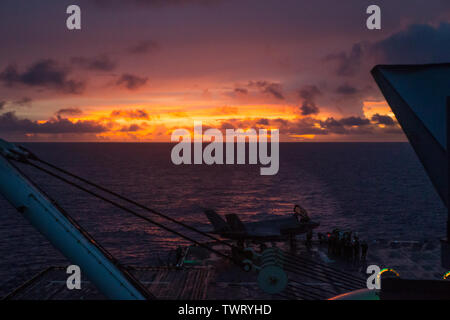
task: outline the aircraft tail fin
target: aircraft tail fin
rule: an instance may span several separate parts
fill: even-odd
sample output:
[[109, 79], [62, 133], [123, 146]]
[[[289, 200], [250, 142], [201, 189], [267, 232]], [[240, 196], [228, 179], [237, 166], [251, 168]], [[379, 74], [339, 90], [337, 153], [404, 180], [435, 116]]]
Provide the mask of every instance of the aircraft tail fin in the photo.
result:
[[214, 227], [214, 231], [219, 233], [224, 232], [230, 231], [230, 226], [213, 210], [209, 209], [204, 211], [204, 212], [206, 216], [213, 226]]
[[231, 226], [231, 230], [235, 232], [246, 232], [246, 230], [245, 226], [236, 214], [228, 214], [224, 217], [226, 217], [227, 223]]

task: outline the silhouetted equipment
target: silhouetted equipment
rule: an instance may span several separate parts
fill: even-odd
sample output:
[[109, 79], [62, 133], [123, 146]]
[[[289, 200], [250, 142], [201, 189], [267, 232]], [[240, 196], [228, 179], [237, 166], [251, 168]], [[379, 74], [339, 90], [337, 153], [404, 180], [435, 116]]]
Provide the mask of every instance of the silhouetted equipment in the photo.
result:
[[[0, 192], [41, 232], [72, 262], [81, 266], [88, 277], [106, 297], [117, 299], [151, 299], [155, 297], [146, 288], [91, 237], [61, 208], [23, 174], [15, 164], [16, 162], [32, 167], [111, 205], [192, 243], [196, 246], [243, 267], [243, 262], [247, 257], [244, 248], [245, 240], [282, 239], [300, 233], [310, 232], [320, 224], [311, 222], [301, 224], [293, 217], [277, 219], [255, 223], [243, 224], [237, 215], [233, 214], [226, 215], [226, 222], [213, 212], [205, 212], [218, 232], [233, 236], [232, 239], [237, 240], [237, 246], [143, 205], [97, 184], [58, 167], [41, 159], [22, 147], [0, 140]], [[214, 249], [214, 245], [199, 241], [188, 235], [151, 218], [147, 215], [137, 211], [129, 204], [213, 240], [214, 244], [222, 246], [221, 250]], [[258, 268], [265, 271], [261, 274], [262, 283], [268, 283], [278, 278], [276, 288], [285, 288], [283, 273], [270, 264], [270, 268]], [[186, 253], [180, 247], [175, 254], [175, 266], [179, 269], [186, 263], [196, 262], [186, 260]], [[305, 270], [296, 263], [285, 263], [290, 272], [304, 274]], [[281, 252], [283, 259], [296, 259]], [[232, 255], [223, 252], [231, 247]], [[351, 281], [359, 281], [354, 277], [350, 276]], [[269, 262], [266, 258], [264, 267]]]
[[[445, 205], [449, 208], [449, 183], [450, 177], [449, 173], [450, 127], [449, 123], [450, 117], [450, 64], [432, 64], [428, 65], [380, 65], [373, 68], [372, 74], [416, 153], [424, 167], [434, 186]], [[442, 240], [442, 263], [444, 267], [450, 267], [450, 211], [447, 223], [447, 238]]]
[[[29, 151], [24, 148], [0, 139], [0, 193], [37, 229], [62, 253], [72, 262], [80, 266], [88, 277], [106, 297], [113, 299], [151, 299], [156, 298], [108, 252], [97, 242], [66, 212], [27, 177], [13, 162], [17, 162], [28, 165], [45, 173], [63, 182], [89, 194], [143, 220], [193, 243], [217, 255], [240, 265], [242, 261], [236, 261], [230, 256], [190, 237], [184, 233], [177, 231], [103, 195], [79, 184], [80, 182], [142, 209], [216, 241], [223, 245], [234, 249], [234, 246], [211, 235], [143, 205], [40, 159]], [[36, 164], [41, 163], [47, 167]]]
[[109, 298], [122, 300], [135, 299], [142, 300], [155, 298], [152, 294], [105, 249], [89, 234], [66, 212], [52, 199], [26, 177], [12, 161], [25, 161], [32, 155], [12, 144], [0, 139], [0, 193], [43, 235], [64, 255], [74, 264], [78, 265], [104, 295]]
[[366, 260], [367, 256], [368, 248], [367, 242], [366, 241], [362, 241], [360, 247], [361, 245], [361, 260]]
[[226, 221], [213, 210], [209, 209], [204, 212], [214, 229], [210, 232], [219, 235], [224, 238], [239, 241], [250, 240], [262, 242], [271, 241], [289, 240], [296, 235], [301, 234], [307, 234], [320, 225], [320, 223], [311, 220], [308, 222], [299, 222], [294, 215], [286, 217], [280, 217], [254, 222], [243, 223], [236, 214], [229, 214], [225, 215]]

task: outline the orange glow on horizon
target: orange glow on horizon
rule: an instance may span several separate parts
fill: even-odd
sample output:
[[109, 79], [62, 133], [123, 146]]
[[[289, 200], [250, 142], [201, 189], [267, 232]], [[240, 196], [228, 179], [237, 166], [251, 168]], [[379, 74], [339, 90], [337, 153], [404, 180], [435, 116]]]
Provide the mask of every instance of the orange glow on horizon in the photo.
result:
[[[142, 142], [170, 142], [172, 133], [177, 129], [185, 129], [189, 131], [192, 139], [194, 121], [201, 121], [203, 125], [203, 133], [210, 128], [216, 128], [222, 131], [224, 137], [227, 128], [254, 129], [267, 129], [270, 135], [270, 129], [279, 129], [280, 141], [339, 141], [343, 137], [335, 134], [328, 134], [320, 122], [325, 122], [328, 118], [341, 119], [342, 115], [331, 111], [323, 106], [319, 115], [302, 116], [299, 112], [298, 106], [286, 104], [254, 104], [230, 105], [211, 102], [211, 106], [202, 106], [200, 102], [184, 102], [179, 105], [141, 104], [102, 106], [87, 105], [74, 108], [80, 110], [80, 114], [69, 114], [58, 117], [56, 113], [50, 120], [42, 120], [36, 121], [41, 124], [63, 118], [73, 123], [84, 122], [89, 122], [100, 127], [102, 131], [85, 135], [86, 139], [93, 141]], [[374, 115], [378, 114], [391, 117], [395, 119], [394, 115], [385, 101], [364, 101], [363, 106], [364, 117], [370, 120]], [[295, 134], [296, 126], [302, 125], [303, 118], [305, 124], [319, 130], [323, 130], [324, 134]], [[371, 123], [382, 129], [387, 126], [373, 122]]]
[[[259, 105], [228, 106], [205, 108], [197, 108], [188, 112], [182, 110], [182, 108], [172, 107], [134, 105], [126, 108], [114, 107], [95, 110], [91, 107], [84, 109], [92, 111], [87, 111], [77, 116], [69, 116], [65, 118], [74, 123], [81, 121], [91, 121], [107, 127], [107, 131], [96, 135], [105, 140], [109, 140], [130, 141], [134, 140], [151, 141], [170, 141], [170, 137], [172, 132], [177, 129], [185, 129], [193, 132], [194, 121], [202, 121], [205, 132], [208, 128], [219, 128], [226, 129], [222, 125], [233, 122], [238, 122], [242, 125], [239, 128], [246, 130], [251, 129], [255, 129], [254, 124], [260, 119], [272, 120], [279, 119], [286, 121], [292, 121], [297, 119], [297, 115], [292, 112], [293, 107], [285, 106]], [[145, 112], [146, 116], [133, 118], [127, 114], [137, 110]], [[257, 125], [260, 127], [268, 130], [273, 129], [279, 129], [271, 125]], [[133, 126], [133, 131], [127, 131], [126, 128]], [[39, 123], [47, 122], [43, 120]]]
[[394, 114], [389, 106], [386, 101], [364, 101], [363, 106], [363, 112], [366, 118], [370, 119], [371, 118], [376, 114], [385, 115], [389, 116], [394, 119], [395, 119], [395, 115]]

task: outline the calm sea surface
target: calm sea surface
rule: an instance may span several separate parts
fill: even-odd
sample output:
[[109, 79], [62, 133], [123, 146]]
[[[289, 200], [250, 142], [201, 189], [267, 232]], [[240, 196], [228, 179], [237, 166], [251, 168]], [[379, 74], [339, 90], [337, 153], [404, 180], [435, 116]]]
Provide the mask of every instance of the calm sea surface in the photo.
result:
[[[335, 227], [358, 231], [361, 237], [369, 240], [378, 239], [419, 240], [441, 237], [445, 231], [446, 211], [409, 144], [405, 143], [314, 143], [280, 144], [280, 170], [276, 176], [259, 176], [259, 165], [211, 166], [175, 166], [170, 162], [170, 144], [57, 143], [41, 143], [25, 145], [42, 158], [187, 223], [205, 230], [210, 229], [203, 212], [203, 208], [215, 208], [219, 214], [237, 213], [243, 221], [252, 221], [291, 214], [294, 203], [299, 203], [307, 209], [313, 218], [321, 222], [320, 230], [327, 231]], [[167, 251], [185, 242], [172, 235], [44, 175], [23, 167], [26, 173], [46, 191], [107, 249], [121, 261], [128, 264], [149, 264], [165, 260]], [[68, 262], [0, 196], [0, 296], [46, 266]]]

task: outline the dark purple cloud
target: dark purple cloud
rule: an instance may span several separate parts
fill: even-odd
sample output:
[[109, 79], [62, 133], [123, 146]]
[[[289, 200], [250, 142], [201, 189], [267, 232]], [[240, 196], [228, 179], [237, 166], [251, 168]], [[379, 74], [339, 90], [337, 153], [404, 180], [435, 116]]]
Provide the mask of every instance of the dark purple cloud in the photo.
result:
[[128, 49], [128, 52], [132, 54], [144, 54], [153, 52], [159, 49], [159, 45], [156, 41], [150, 40], [146, 40], [148, 41], [142, 41], [132, 46]]
[[260, 126], [266, 126], [270, 125], [271, 127], [278, 128], [283, 135], [333, 135], [362, 135], [385, 134], [402, 134], [402, 131], [393, 126], [387, 126], [383, 128], [378, 127], [377, 123], [369, 121], [369, 119], [357, 116], [337, 118], [332, 117], [322, 120], [311, 117], [303, 117], [295, 120], [277, 119], [271, 119], [263, 118], [251, 120], [230, 119], [222, 123], [221, 130], [226, 129], [248, 127], [258, 128]]
[[148, 78], [141, 77], [130, 74], [124, 74], [117, 80], [116, 84], [124, 86], [130, 90], [134, 90], [139, 88], [143, 86], [147, 83], [148, 79]]
[[256, 122], [257, 124], [262, 125], [269, 125], [269, 120], [264, 118], [260, 118], [262, 119], [258, 119]]
[[81, 93], [84, 88], [84, 82], [69, 79], [69, 73], [68, 69], [61, 67], [56, 61], [49, 59], [45, 60], [41, 60], [28, 67], [24, 72], [20, 72], [15, 65], [8, 65], [0, 74], [0, 80], [6, 87], [14, 87], [20, 85], [32, 87], [37, 87], [51, 89], [67, 93], [76, 94]]
[[339, 120], [340, 123], [345, 126], [363, 126], [371, 124], [369, 119], [358, 117], [352, 116], [350, 117], [346, 117]]
[[319, 109], [314, 103], [304, 102], [300, 108], [301, 110], [301, 114], [305, 116], [310, 115], [317, 114], [321, 111]]
[[[335, 119], [334, 117], [330, 117], [325, 120], [319, 120], [306, 117], [298, 122], [298, 126], [302, 129], [301, 134], [319, 134], [323, 135], [332, 134], [362, 134], [360, 133], [369, 134], [372, 132], [371, 124], [368, 119], [359, 117], [352, 116], [350, 117], [346, 117], [339, 119]], [[366, 128], [362, 131], [361, 128]]]
[[382, 125], [392, 126], [396, 124], [396, 122], [389, 116], [385, 115], [381, 115], [377, 113], [378, 114], [373, 115], [371, 119], [374, 122], [378, 124], [384, 124]]
[[301, 112], [302, 115], [306, 116], [310, 115], [317, 114], [321, 111], [319, 109], [316, 105], [316, 97], [322, 95], [322, 92], [314, 85], [306, 85], [301, 88], [298, 93], [300, 98], [302, 99], [302, 104], [300, 108]]
[[8, 112], [0, 115], [0, 133], [12, 133], [35, 134], [56, 134], [79, 133], [99, 133], [107, 131], [106, 127], [94, 121], [84, 121], [72, 122], [66, 119], [58, 118], [49, 120], [45, 122], [41, 123], [27, 119], [19, 119], [14, 112]]
[[[376, 64], [421, 64], [450, 62], [450, 23], [444, 22], [436, 26], [425, 24], [415, 24], [409, 25], [406, 29], [396, 32], [384, 39], [376, 42], [356, 43], [348, 53], [343, 51], [342, 52], [328, 55], [325, 60], [336, 64], [335, 73], [340, 76], [354, 76], [363, 66], [364, 59], [368, 62], [364, 66], [368, 70]], [[345, 85], [338, 88], [338, 93], [342, 94], [351, 93], [351, 88]]]
[[229, 120], [231, 121], [226, 122], [222, 122], [220, 127], [222, 130], [231, 129], [235, 129], [235, 127], [233, 123], [232, 124], [232, 119]]
[[0, 101], [0, 110], [1, 110], [7, 105], [13, 105], [19, 107], [30, 107], [32, 102], [32, 99], [28, 97], [24, 97], [22, 98], [17, 100], [11, 101]]
[[26, 106], [27, 107], [31, 106], [32, 102], [32, 99], [28, 97], [24, 97], [18, 100], [13, 101], [12, 104], [13, 104], [20, 107]]
[[141, 127], [139, 125], [135, 124], [132, 124], [128, 126], [124, 126], [119, 130], [122, 132], [135, 132], [141, 130]]
[[282, 92], [282, 88], [280, 84], [278, 83], [271, 82], [265, 81], [250, 81], [249, 83], [249, 87], [253, 87], [258, 88], [261, 92], [269, 95], [275, 98], [280, 100], [284, 100], [285, 98]]
[[375, 43], [371, 47], [373, 51], [383, 63], [396, 64], [420, 64], [446, 62], [450, 61], [450, 23], [441, 23], [436, 27], [429, 25], [419, 24], [411, 25], [405, 30], [398, 32], [383, 40]]
[[111, 117], [116, 118], [138, 119], [147, 120], [150, 118], [148, 112], [142, 109], [137, 109], [133, 110], [113, 110], [111, 113]]
[[326, 129], [327, 134], [328, 133], [347, 134], [348, 132], [346, 129], [344, 124], [332, 117], [328, 117], [325, 121], [320, 121], [320, 124], [322, 128]]
[[354, 95], [360, 92], [359, 91], [356, 87], [354, 87], [348, 84], [344, 84], [337, 87], [336, 92], [337, 93], [341, 95], [346, 95], [346, 96], [350, 95]]
[[238, 94], [242, 94], [244, 95], [248, 94], [248, 90], [245, 88], [236, 88], [235, 87], [234, 92]]
[[72, 64], [73, 64], [84, 69], [96, 71], [112, 71], [116, 68], [117, 64], [110, 57], [106, 55], [102, 55], [90, 58], [84, 57], [72, 57], [71, 60]]
[[77, 108], [66, 108], [58, 110], [55, 114], [57, 117], [72, 116], [78, 116], [84, 113], [83, 112], [81, 109]]
[[331, 54], [325, 57], [325, 61], [334, 62], [336, 65], [335, 73], [340, 76], [344, 76], [347, 77], [355, 75], [359, 68], [362, 62], [363, 54], [363, 48], [362, 44], [358, 43], [353, 45], [353, 46], [349, 53], [345, 52], [340, 52], [335, 54]]

